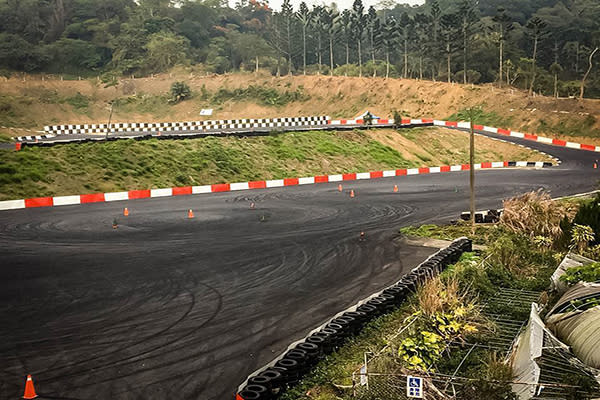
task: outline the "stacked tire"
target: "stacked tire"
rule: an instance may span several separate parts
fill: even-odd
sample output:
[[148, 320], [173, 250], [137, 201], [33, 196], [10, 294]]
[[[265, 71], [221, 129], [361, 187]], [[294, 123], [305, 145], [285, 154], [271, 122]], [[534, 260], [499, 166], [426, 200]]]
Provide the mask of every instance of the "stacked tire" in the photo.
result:
[[316, 364], [327, 355], [335, 351], [349, 338], [359, 333], [366, 323], [377, 317], [391, 311], [401, 304], [406, 298], [428, 279], [440, 273], [450, 265], [458, 261], [462, 253], [472, 251], [472, 241], [466, 238], [456, 239], [449, 247], [438, 252], [401, 279], [397, 284], [386, 289], [381, 293], [357, 307], [356, 311], [348, 311], [330, 321], [323, 328], [309, 336], [289, 350], [271, 367], [267, 368], [249, 379], [247, 385], [236, 395], [236, 400], [262, 400], [277, 399], [286, 388], [296, 383]]

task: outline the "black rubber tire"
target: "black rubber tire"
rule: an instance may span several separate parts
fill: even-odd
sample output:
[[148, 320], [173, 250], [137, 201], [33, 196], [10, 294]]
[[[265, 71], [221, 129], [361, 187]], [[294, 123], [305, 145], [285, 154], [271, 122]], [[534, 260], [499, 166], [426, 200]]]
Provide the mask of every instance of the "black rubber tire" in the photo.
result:
[[367, 318], [366, 313], [359, 311], [349, 311], [351, 312], [346, 312], [341, 316], [346, 317], [353, 317], [356, 322], [356, 324], [362, 328], [366, 322]]
[[267, 400], [271, 399], [271, 390], [265, 386], [261, 385], [258, 385], [250, 384], [245, 387], [243, 391], [257, 392], [260, 396], [259, 399], [262, 400]]
[[282, 388], [284, 384], [283, 376], [281, 372], [273, 368], [269, 368], [261, 372], [258, 376], [263, 376], [269, 379], [269, 381], [272, 391], [275, 391]]
[[262, 375], [258, 375], [256, 376], [250, 377], [248, 380], [248, 385], [261, 385], [268, 388], [270, 391], [272, 387], [272, 383], [270, 378], [266, 376]]
[[301, 350], [305, 352], [308, 359], [312, 361], [312, 362], [316, 362], [316, 360], [318, 360], [321, 350], [319, 346], [313, 343], [311, 343], [306, 341], [296, 345], [294, 349], [297, 350]]
[[238, 395], [243, 398], [241, 399], [248, 400], [261, 400], [261, 393], [245, 389], [238, 393]]

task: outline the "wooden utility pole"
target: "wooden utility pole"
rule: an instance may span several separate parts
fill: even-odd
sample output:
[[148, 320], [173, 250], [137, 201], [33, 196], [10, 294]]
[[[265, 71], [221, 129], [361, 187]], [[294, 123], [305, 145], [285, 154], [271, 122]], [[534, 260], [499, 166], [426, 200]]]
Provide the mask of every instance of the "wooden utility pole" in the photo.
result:
[[109, 132], [111, 129], [111, 122], [113, 111], [113, 101], [111, 101], [110, 104], [110, 111], [109, 116], [107, 129], [105, 137], [108, 138]]
[[474, 133], [474, 125], [473, 116], [474, 112], [473, 108], [469, 108], [470, 126], [470, 152], [469, 156], [470, 164], [469, 172], [470, 176], [470, 211], [472, 230], [472, 234], [476, 233], [475, 232], [475, 182], [474, 159], [475, 148]]

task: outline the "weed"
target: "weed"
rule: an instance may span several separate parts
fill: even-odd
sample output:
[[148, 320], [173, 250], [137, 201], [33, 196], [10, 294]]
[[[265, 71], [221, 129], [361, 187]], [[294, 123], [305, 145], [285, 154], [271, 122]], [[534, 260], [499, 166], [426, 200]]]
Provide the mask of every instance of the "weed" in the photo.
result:
[[87, 109], [89, 106], [89, 101], [90, 99], [86, 96], [82, 95], [81, 93], [77, 92], [78, 93], [74, 96], [66, 98], [65, 101], [67, 103], [77, 110]]

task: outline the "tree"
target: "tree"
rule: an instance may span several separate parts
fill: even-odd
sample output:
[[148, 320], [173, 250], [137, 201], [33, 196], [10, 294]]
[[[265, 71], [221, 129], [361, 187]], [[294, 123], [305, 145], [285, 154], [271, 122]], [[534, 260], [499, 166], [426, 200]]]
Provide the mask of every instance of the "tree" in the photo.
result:
[[282, 6], [281, 12], [281, 16], [284, 22], [285, 26], [286, 42], [286, 46], [288, 58], [288, 75], [292, 75], [292, 42], [291, 38], [292, 30], [292, 25], [294, 14], [292, 6], [289, 0], [284, 0]]
[[380, 33], [380, 22], [374, 7], [370, 5], [368, 12], [366, 16], [367, 28], [370, 46], [371, 58], [374, 67], [373, 72], [374, 77], [376, 76], [375, 59], [375, 49], [376, 38]]
[[593, 67], [593, 65], [592, 61], [594, 56], [599, 49], [599, 47], [597, 47], [590, 53], [588, 61], [588, 68], [582, 79], [580, 89], [580, 99], [583, 99], [584, 96], [585, 82], [587, 78]]
[[443, 15], [440, 22], [442, 29], [443, 40], [445, 44], [445, 48], [447, 75], [447, 82], [450, 83], [452, 78], [451, 65], [451, 58], [454, 51], [454, 45], [458, 32], [457, 26], [458, 16], [451, 14]]
[[390, 68], [390, 54], [396, 46], [398, 42], [398, 33], [397, 24], [394, 18], [389, 16], [382, 26], [380, 34], [378, 38], [385, 52], [386, 64], [386, 78], [390, 77], [389, 76]]
[[317, 41], [317, 52], [318, 72], [319, 76], [321, 74], [322, 60], [322, 37], [324, 33], [327, 28], [325, 18], [325, 8], [321, 6], [314, 5], [312, 12], [312, 24], [315, 30]]
[[409, 17], [406, 12], [401, 15], [399, 26], [400, 33], [403, 44], [403, 57], [404, 61], [403, 68], [403, 78], [408, 79], [408, 49], [409, 40], [412, 35], [413, 20]]
[[562, 67], [558, 62], [554, 62], [550, 67], [549, 71], [554, 77], [554, 87], [553, 96], [558, 99], [558, 75], [563, 72], [563, 68]]
[[434, 61], [432, 64], [432, 79], [435, 80], [436, 78], [436, 63], [439, 63], [440, 47], [439, 41], [441, 20], [442, 16], [442, 12], [438, 0], [433, 0], [431, 3], [431, 7], [429, 15], [431, 24], [430, 29], [429, 42], [430, 52]]
[[493, 18], [494, 23], [495, 22], [498, 27], [498, 31], [499, 35], [498, 39], [499, 43], [499, 68], [498, 81], [500, 86], [502, 86], [503, 77], [504, 53], [504, 48], [507, 37], [510, 31], [514, 29], [514, 26], [510, 18], [507, 14], [504, 8], [498, 6], [497, 13]]
[[352, 24], [352, 16], [350, 10], [345, 9], [341, 14], [340, 20], [339, 20], [341, 27], [340, 27], [342, 32], [345, 44], [346, 55], [345, 64], [349, 64], [350, 50], [350, 44], [353, 39]]
[[312, 21], [312, 14], [304, 1], [300, 3], [298, 12], [296, 13], [296, 17], [300, 23], [302, 28], [303, 55], [303, 75], [306, 75], [306, 37], [307, 39], [306, 31], [308, 27]]
[[427, 50], [429, 38], [430, 24], [431, 23], [430, 19], [427, 14], [417, 13], [414, 18], [414, 36], [416, 40], [416, 46], [415, 46], [418, 51], [419, 67], [419, 79], [423, 79], [423, 60], [424, 54]]
[[538, 49], [538, 45], [539, 41], [547, 35], [546, 26], [548, 25], [538, 17], [533, 17], [527, 22], [526, 28], [530, 37], [533, 41], [532, 69], [530, 85], [529, 90], [529, 94], [532, 95], [534, 88], [535, 81], [536, 77], [536, 61]]
[[333, 10], [329, 8], [324, 8], [322, 15], [322, 19], [323, 27], [328, 35], [329, 45], [330, 72], [330, 75], [333, 76], [334, 64], [334, 43], [338, 32], [338, 28], [337, 24], [338, 22], [339, 14]]
[[364, 8], [362, 0], [354, 0], [352, 8], [352, 28], [353, 34], [357, 44], [357, 50], [359, 69], [359, 77], [362, 77], [362, 67], [361, 44], [362, 40], [367, 17], [364, 13]]
[[463, 48], [463, 83], [467, 84], [468, 58], [468, 51], [473, 28], [477, 20], [475, 11], [477, 3], [472, 0], [461, 0], [458, 13], [461, 18], [461, 30], [463, 42], [462, 44]]
[[161, 31], [157, 33], [150, 35], [149, 40], [145, 47], [147, 51], [147, 64], [152, 72], [157, 72], [163, 71], [177, 64], [183, 63], [188, 61], [187, 55], [189, 50], [189, 40], [170, 32]]

